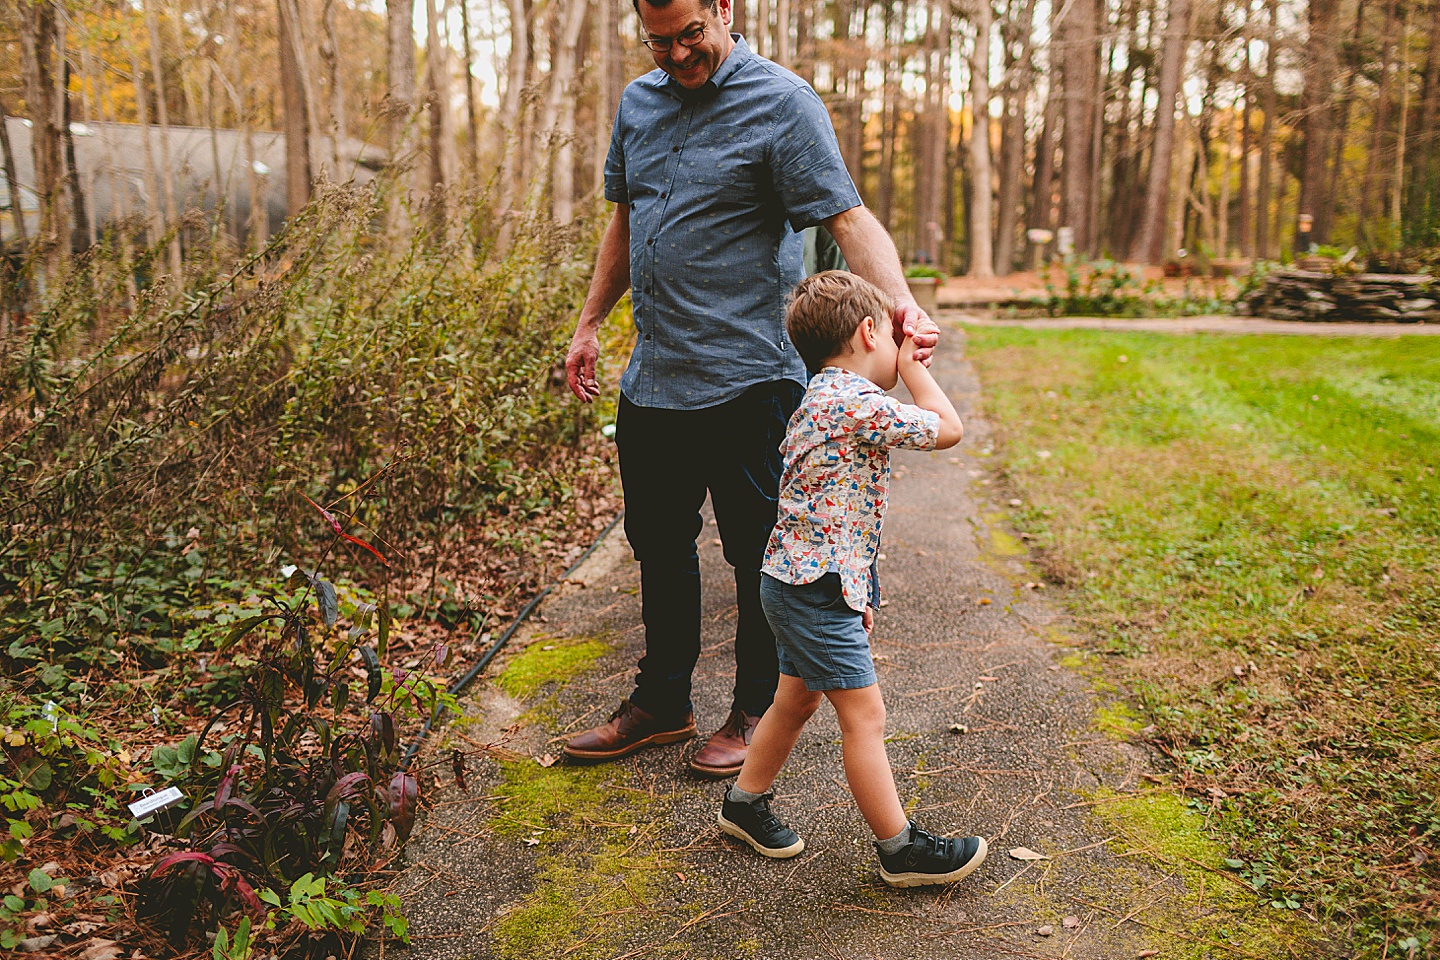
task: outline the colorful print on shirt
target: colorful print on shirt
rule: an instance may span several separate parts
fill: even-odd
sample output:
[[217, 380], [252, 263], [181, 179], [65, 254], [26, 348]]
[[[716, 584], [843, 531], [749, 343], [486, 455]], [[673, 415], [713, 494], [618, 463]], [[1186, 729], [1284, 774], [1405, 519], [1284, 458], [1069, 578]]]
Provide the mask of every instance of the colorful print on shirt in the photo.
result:
[[938, 414], [890, 398], [871, 380], [836, 367], [827, 367], [816, 374], [789, 425], [783, 448], [785, 467], [779, 495], [778, 520], [767, 547], [763, 572], [785, 583], [808, 584], [831, 572], [839, 573], [846, 605], [862, 613], [871, 598], [871, 568], [878, 550], [890, 479], [889, 449], [895, 447], [920, 450], [934, 449], [941, 424]]

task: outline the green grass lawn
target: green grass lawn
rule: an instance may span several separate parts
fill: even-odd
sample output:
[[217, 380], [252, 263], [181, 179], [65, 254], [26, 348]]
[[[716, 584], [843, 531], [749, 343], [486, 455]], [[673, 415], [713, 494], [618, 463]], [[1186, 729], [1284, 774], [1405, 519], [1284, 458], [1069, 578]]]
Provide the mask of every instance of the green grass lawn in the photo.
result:
[[1149, 738], [1174, 761], [1175, 783], [1208, 812], [1210, 828], [1231, 848], [1231, 864], [1279, 909], [1296, 909], [1334, 923], [1361, 956], [1440, 956], [1440, 477], [1440, 338], [1357, 339], [1159, 334], [971, 328], [968, 346], [984, 387], [986, 413], [998, 430], [997, 454], [1019, 499], [1015, 522], [1038, 544], [1047, 575], [1067, 586], [1071, 608], [1132, 689], [1147, 716]]

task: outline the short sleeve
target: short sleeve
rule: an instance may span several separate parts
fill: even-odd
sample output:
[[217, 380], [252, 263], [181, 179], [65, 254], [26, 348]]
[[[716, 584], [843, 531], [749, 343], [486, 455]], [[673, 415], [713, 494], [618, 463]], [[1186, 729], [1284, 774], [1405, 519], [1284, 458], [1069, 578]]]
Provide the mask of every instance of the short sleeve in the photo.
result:
[[622, 109], [617, 109], [612, 128], [612, 136], [605, 162], [603, 176], [604, 196], [610, 202], [626, 204], [630, 203], [627, 181], [625, 160], [621, 134], [621, 123]]
[[798, 88], [779, 105], [768, 146], [768, 158], [774, 187], [783, 204], [792, 227], [797, 232], [861, 204], [861, 200], [844, 163], [829, 114], [820, 98], [811, 87], [805, 85]]
[[856, 441], [874, 446], [920, 450], [934, 450], [939, 435], [940, 419], [938, 414], [913, 405], [904, 404], [884, 394], [874, 393], [860, 397], [854, 409]]

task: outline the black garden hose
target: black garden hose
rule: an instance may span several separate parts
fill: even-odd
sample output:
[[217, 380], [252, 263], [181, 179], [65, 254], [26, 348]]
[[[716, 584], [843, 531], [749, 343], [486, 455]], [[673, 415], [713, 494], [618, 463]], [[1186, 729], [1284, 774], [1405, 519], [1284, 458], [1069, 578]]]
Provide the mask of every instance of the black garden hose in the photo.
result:
[[[565, 582], [593, 553], [624, 517], [623, 509], [560, 577], [559, 581], [551, 584], [530, 600], [500, 636], [468, 671], [450, 682], [446, 689], [451, 696], [459, 696], [484, 670], [538, 606], [559, 584]], [[400, 762], [401, 770], [407, 769], [444, 708], [437, 707], [405, 752]]]

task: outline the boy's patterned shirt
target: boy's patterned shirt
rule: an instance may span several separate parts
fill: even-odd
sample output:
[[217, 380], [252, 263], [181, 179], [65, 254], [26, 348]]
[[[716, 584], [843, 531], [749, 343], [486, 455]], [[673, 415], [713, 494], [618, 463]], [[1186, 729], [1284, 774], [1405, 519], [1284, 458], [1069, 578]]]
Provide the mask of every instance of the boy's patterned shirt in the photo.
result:
[[889, 448], [931, 450], [937, 442], [940, 423], [938, 414], [896, 401], [869, 379], [836, 367], [826, 367], [816, 374], [788, 427], [783, 449], [785, 466], [779, 496], [778, 520], [768, 545], [762, 572], [790, 584], [812, 583], [831, 571], [840, 575], [846, 605], [862, 613], [871, 599], [871, 570], [878, 550], [890, 479]]

